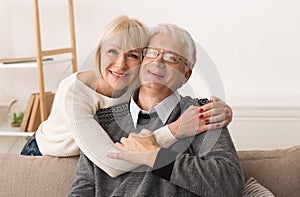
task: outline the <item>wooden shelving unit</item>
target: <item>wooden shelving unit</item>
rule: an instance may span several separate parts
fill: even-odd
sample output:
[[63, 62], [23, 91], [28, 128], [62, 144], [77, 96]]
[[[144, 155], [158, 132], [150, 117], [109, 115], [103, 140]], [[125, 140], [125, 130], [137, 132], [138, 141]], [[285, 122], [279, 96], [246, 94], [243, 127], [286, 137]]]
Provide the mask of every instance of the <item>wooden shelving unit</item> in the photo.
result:
[[47, 113], [46, 108], [44, 91], [45, 93], [44, 84], [44, 80], [43, 63], [42, 59], [46, 56], [56, 55], [70, 53], [72, 54], [72, 61], [73, 69], [72, 67], [73, 73], [77, 71], [76, 47], [75, 34], [74, 21], [73, 0], [68, 0], [69, 13], [70, 27], [71, 47], [67, 48], [63, 48], [52, 50], [42, 50], [41, 39], [40, 23], [39, 14], [39, 0], [34, 0], [34, 18], [35, 22], [36, 44], [36, 58], [38, 66], [39, 89], [40, 95], [40, 103], [41, 119], [42, 121], [46, 119], [45, 117]]
[[[76, 45], [75, 34], [74, 17], [73, 4], [73, 0], [68, 0], [69, 22], [70, 28], [70, 32], [71, 46], [67, 48], [60, 48], [52, 50], [43, 50], [42, 45], [42, 41], [40, 24], [39, 9], [39, 0], [33, 0], [34, 12], [35, 31], [36, 53], [36, 57], [12, 58], [0, 59], [0, 63], [7, 62], [19, 62], [36, 61], [38, 72], [38, 79], [40, 98], [40, 103], [41, 119], [43, 122], [46, 118], [46, 116], [49, 112], [46, 111], [45, 96], [44, 73], [44, 63], [43, 61], [46, 57], [64, 54], [71, 54], [72, 68], [73, 73], [77, 71]], [[4, 128], [0, 127], [0, 132], [1, 130], [0, 136], [6, 135], [16, 136], [14, 135], [25, 136], [29, 136], [33, 134], [31, 133], [24, 134], [16, 129], [12, 128], [8, 128], [9, 126]]]

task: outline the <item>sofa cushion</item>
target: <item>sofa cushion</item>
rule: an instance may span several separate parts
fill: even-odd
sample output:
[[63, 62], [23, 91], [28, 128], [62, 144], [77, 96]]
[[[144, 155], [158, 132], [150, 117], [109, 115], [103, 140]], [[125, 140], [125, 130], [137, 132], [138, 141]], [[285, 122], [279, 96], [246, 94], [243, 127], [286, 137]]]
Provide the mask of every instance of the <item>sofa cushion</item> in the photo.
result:
[[23, 156], [15, 154], [0, 154], [0, 175], [1, 179], [0, 184], [0, 196], [6, 196], [15, 197], [20, 196], [40, 197], [53, 196], [58, 197], [63, 196], [67, 196], [72, 182], [74, 178], [74, 174], [76, 165], [79, 157], [63, 158], [54, 157], [46, 156]]
[[299, 197], [300, 191], [300, 146], [295, 146], [290, 148], [277, 150], [269, 150], [239, 151], [238, 153], [245, 176], [245, 181], [250, 177], [254, 177], [260, 184], [267, 188], [276, 196], [286, 196], [293, 197], [291, 196]]
[[243, 193], [243, 197], [275, 197], [268, 189], [264, 187], [259, 183], [258, 183], [256, 179], [252, 177], [250, 177], [245, 184], [244, 190]]

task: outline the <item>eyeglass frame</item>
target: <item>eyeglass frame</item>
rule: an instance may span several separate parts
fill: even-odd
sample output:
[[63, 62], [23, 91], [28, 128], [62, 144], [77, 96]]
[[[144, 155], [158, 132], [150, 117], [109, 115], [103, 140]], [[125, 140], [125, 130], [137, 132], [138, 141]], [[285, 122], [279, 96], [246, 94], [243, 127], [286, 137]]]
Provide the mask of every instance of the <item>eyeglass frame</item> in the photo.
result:
[[[146, 47], [142, 49], [142, 54], [144, 59], [145, 57], [152, 59], [158, 58], [157, 57], [161, 54], [163, 54], [163, 61], [167, 62], [168, 63], [174, 64], [178, 64], [180, 61], [184, 63], [186, 67], [190, 68], [189, 67], [189, 65], [190, 65], [188, 60], [184, 57], [180, 55], [175, 52], [169, 50], [163, 49], [156, 47]], [[175, 56], [177, 60], [176, 62], [172, 62], [164, 59], [164, 54], [170, 54], [175, 55]], [[146, 53], [148, 49], [153, 49], [157, 51], [156, 57], [147, 57], [146, 54]], [[164, 52], [161, 52], [161, 50], [164, 50]]]

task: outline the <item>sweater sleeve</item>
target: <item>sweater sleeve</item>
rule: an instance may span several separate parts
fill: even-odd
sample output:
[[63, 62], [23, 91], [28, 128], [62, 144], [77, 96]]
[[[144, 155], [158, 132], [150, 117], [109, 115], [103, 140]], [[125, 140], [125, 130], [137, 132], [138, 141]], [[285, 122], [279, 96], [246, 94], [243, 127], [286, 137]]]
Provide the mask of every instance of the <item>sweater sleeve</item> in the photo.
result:
[[[228, 131], [226, 127], [222, 131], [216, 129], [196, 136], [187, 150], [177, 154], [170, 150], [166, 150], [159, 154], [156, 159], [153, 174], [167, 180], [180, 187], [188, 190], [200, 196], [241, 196], [243, 189], [244, 179], [243, 175], [236, 152]], [[162, 167], [158, 164], [166, 164]], [[165, 157], [167, 153], [170, 157]], [[182, 144], [187, 145], [188, 142]]]
[[171, 132], [168, 126], [167, 125], [158, 129], [153, 132], [154, 135], [158, 146], [165, 148], [167, 148], [169, 147], [177, 141], [177, 140], [173, 134]]

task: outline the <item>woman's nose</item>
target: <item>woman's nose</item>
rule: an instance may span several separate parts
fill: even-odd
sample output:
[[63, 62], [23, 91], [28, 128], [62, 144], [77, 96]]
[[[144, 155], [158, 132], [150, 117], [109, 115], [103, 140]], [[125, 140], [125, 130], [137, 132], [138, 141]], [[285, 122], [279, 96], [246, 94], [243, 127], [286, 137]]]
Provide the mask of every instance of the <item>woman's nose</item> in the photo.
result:
[[126, 67], [127, 66], [126, 61], [126, 54], [122, 53], [118, 56], [118, 57], [116, 61], [117, 66], [120, 67]]

